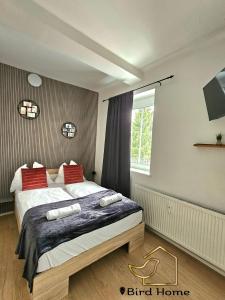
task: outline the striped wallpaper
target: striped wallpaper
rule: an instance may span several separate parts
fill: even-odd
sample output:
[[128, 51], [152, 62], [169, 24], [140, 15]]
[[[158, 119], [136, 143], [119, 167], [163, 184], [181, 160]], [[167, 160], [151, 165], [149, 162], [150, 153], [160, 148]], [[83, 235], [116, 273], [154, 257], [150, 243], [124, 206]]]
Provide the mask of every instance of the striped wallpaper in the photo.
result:
[[[97, 104], [98, 94], [95, 92], [57, 81], [48, 78], [42, 77], [42, 86], [37, 88], [30, 86], [27, 80], [28, 72], [4, 64], [0, 64], [0, 149], [1, 153], [0, 162], [0, 202], [10, 197], [9, 189], [13, 175], [16, 169], [23, 164], [27, 163], [31, 165], [33, 161], [37, 161], [49, 167], [57, 167], [63, 162], [72, 159], [82, 164], [84, 168], [86, 176], [90, 175], [94, 168], [97, 115]], [[38, 118], [34, 120], [28, 120], [21, 117], [17, 111], [17, 104], [24, 99], [30, 99], [35, 101], [40, 107], [40, 114]], [[74, 122], [77, 127], [77, 133], [76, 137], [72, 139], [68, 139], [62, 136], [61, 131], [61, 125], [67, 121]]]

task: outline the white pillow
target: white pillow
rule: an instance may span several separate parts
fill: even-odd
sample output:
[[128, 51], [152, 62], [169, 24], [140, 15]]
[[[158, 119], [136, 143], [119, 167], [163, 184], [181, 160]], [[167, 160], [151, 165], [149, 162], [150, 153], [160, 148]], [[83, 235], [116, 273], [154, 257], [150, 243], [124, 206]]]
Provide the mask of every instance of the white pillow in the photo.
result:
[[[48, 172], [46, 170], [47, 181], [48, 185], [53, 183], [53, 181], [50, 176]], [[34, 162], [33, 164], [33, 168], [38, 168], [45, 167], [43, 165], [37, 162]]]
[[19, 167], [16, 171], [14, 175], [14, 177], [11, 184], [10, 191], [11, 193], [17, 191], [22, 191], [22, 176], [21, 169], [23, 168], [27, 168], [27, 164], [22, 165], [24, 166]]
[[65, 163], [65, 162], [61, 164], [59, 168], [58, 174], [55, 180], [55, 183], [64, 183], [64, 173], [63, 166], [68, 164]]
[[59, 173], [55, 174], [49, 174], [51, 179], [53, 182], [54, 183], [56, 178], [58, 174]]

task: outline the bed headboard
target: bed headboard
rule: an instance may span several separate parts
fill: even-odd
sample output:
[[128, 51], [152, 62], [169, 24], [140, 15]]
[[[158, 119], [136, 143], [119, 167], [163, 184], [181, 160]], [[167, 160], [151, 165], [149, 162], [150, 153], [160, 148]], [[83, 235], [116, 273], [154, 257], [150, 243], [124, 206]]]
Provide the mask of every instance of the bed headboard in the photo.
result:
[[53, 169], [47, 169], [47, 170], [49, 174], [50, 175], [54, 175], [58, 174], [59, 169], [57, 168]]

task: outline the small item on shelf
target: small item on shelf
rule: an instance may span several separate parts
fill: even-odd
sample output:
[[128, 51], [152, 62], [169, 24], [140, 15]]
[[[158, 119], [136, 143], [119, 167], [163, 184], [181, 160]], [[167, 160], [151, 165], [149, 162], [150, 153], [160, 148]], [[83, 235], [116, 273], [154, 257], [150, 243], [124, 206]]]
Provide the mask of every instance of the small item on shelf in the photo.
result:
[[219, 145], [223, 144], [222, 143], [222, 134], [220, 133], [216, 135], [217, 143]]

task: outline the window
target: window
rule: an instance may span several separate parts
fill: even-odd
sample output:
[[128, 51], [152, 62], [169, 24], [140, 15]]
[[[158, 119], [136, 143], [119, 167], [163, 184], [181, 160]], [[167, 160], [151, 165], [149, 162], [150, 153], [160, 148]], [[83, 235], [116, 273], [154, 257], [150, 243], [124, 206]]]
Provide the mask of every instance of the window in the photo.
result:
[[152, 127], [153, 123], [154, 107], [155, 89], [153, 89], [134, 95], [133, 109], [132, 114], [131, 142], [131, 170], [149, 175], [150, 173], [151, 147], [152, 149]]

